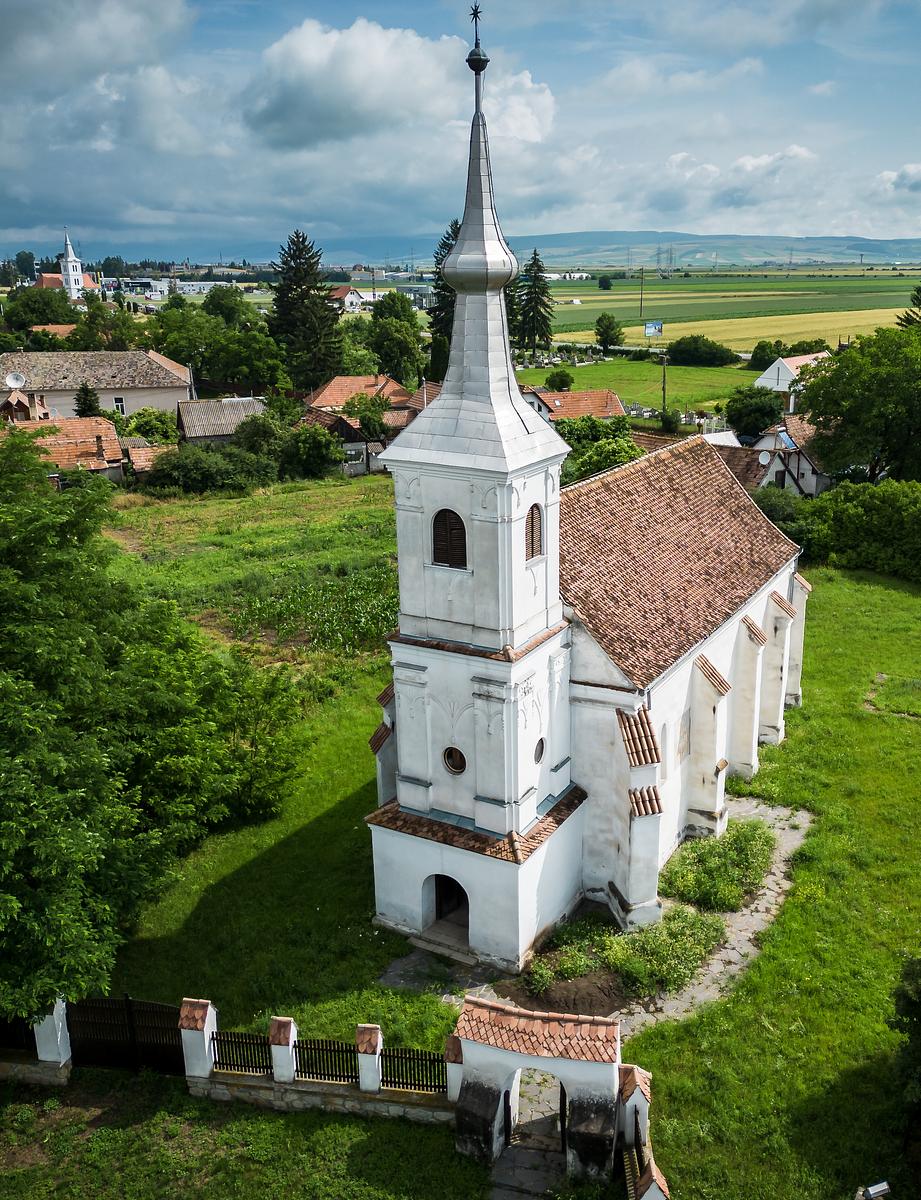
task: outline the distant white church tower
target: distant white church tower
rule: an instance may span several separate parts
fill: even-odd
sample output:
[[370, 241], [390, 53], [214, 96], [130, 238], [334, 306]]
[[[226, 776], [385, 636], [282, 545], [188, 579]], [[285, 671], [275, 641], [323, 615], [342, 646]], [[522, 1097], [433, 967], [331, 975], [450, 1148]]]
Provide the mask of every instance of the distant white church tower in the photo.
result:
[[61, 273], [63, 286], [69, 298], [75, 300], [80, 298], [84, 289], [83, 270], [81, 261], [76, 255], [67, 231], [65, 227], [65, 242], [63, 258], [61, 260]]

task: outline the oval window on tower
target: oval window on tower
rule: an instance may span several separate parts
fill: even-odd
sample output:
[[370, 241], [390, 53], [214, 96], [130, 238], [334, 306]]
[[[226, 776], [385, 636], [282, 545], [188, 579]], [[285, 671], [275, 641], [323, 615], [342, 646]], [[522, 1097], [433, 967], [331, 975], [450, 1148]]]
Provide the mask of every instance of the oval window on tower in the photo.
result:
[[525, 533], [526, 549], [526, 561], [543, 555], [543, 541], [542, 512], [539, 505], [535, 504], [529, 509], [526, 519]]
[[544, 739], [540, 739], [535, 746], [534, 757], [535, 763], [540, 763], [543, 759], [545, 748], [545, 744]]
[[445, 766], [450, 773], [457, 775], [463, 773], [466, 768], [466, 759], [463, 753], [457, 747], [451, 746], [444, 751], [443, 758]]
[[436, 514], [433, 523], [433, 563], [457, 569], [467, 569], [466, 539], [465, 526], [460, 516], [453, 511], [444, 509]]

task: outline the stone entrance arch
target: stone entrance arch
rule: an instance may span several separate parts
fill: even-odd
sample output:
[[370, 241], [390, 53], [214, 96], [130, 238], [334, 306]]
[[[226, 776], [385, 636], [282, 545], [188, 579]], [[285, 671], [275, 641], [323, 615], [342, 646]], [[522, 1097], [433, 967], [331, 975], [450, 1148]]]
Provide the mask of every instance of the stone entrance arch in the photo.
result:
[[561, 1086], [561, 1124], [565, 1133], [566, 1173], [576, 1178], [610, 1178], [620, 1123], [620, 1023], [608, 1018], [527, 1011], [505, 1004], [467, 996], [447, 1054], [456, 1098], [456, 1142], [459, 1152], [490, 1163], [502, 1153], [507, 1141], [507, 1122], [517, 1124], [521, 1070], [531, 1068], [553, 1075]]

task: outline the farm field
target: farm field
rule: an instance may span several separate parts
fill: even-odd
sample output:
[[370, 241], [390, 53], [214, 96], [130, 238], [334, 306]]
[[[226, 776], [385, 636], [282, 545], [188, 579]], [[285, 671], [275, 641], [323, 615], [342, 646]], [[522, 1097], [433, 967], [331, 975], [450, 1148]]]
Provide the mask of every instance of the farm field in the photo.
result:
[[[763, 951], [730, 994], [686, 1022], [661, 1024], [627, 1043], [624, 1056], [653, 1070], [655, 1155], [681, 1200], [728, 1194], [776, 1200], [850, 1200], [859, 1183], [888, 1177], [897, 1196], [911, 1194], [899, 1140], [894, 1035], [886, 1025], [901, 952], [921, 937], [921, 864], [915, 851], [921, 745], [915, 720], [867, 705], [878, 672], [907, 681], [921, 676], [921, 589], [874, 576], [806, 569], [813, 584], [804, 669], [805, 708], [788, 713], [788, 742], [763, 753], [762, 770], [745, 791], [815, 813], [817, 820], [795, 862], [793, 890], [763, 941]], [[399, 993], [374, 984], [383, 966], [406, 946], [402, 939], [373, 931], [369, 839], [361, 817], [375, 805], [373, 762], [365, 740], [379, 718], [373, 696], [386, 677], [385, 655], [371, 650], [324, 658], [302, 644], [295, 648], [306, 681], [319, 671], [327, 682], [309, 706], [304, 776], [277, 820], [210, 838], [182, 864], [160, 901], [145, 907], [140, 927], [121, 955], [112, 990], [173, 1002], [183, 994], [207, 995], [219, 1006], [224, 1027], [261, 1028], [271, 1012], [295, 1014], [306, 1036], [348, 1036], [357, 1019], [380, 1020], [392, 1043], [436, 1046], [452, 1018], [436, 996]], [[46, 1195], [53, 1179], [67, 1180], [73, 1198], [121, 1194], [144, 1200], [163, 1194], [164, 1170], [178, 1170], [170, 1128], [190, 1138], [192, 1196], [273, 1194], [370, 1198], [478, 1195], [476, 1178], [464, 1194], [449, 1155], [435, 1184], [428, 1173], [444, 1145], [412, 1128], [417, 1170], [410, 1184], [391, 1157], [376, 1159], [378, 1126], [282, 1118], [213, 1106], [205, 1112], [160, 1080], [133, 1086], [136, 1107], [113, 1104], [97, 1080], [81, 1102], [86, 1110], [120, 1113], [115, 1127], [88, 1144], [82, 1131], [52, 1136], [36, 1159], [23, 1162], [11, 1151], [22, 1093], [0, 1115], [0, 1155], [13, 1154], [16, 1200]], [[376, 480], [278, 486], [245, 500], [130, 502], [118, 515], [119, 571], [154, 594], [167, 594], [225, 640], [233, 636], [220, 613], [232, 611], [241, 581], [267, 595], [298, 575], [321, 577], [338, 555], [351, 566], [341, 584], [378, 570], [393, 552], [389, 483]], [[107, 1193], [118, 1143], [132, 1186]], [[218, 1185], [208, 1174], [205, 1148], [227, 1146]], [[292, 656], [265, 632], [258, 640], [265, 658]], [[295, 1145], [302, 1152], [288, 1182], [282, 1163]], [[316, 1191], [296, 1191], [308, 1170], [318, 1171]], [[96, 1190], [74, 1190], [86, 1162]], [[400, 1153], [404, 1126], [394, 1126], [390, 1144]], [[340, 1172], [342, 1147], [347, 1146], [347, 1185]]]
[[[657, 408], [661, 405], [661, 367], [657, 361], [631, 361], [626, 358], [615, 358], [610, 361], [567, 367], [574, 376], [573, 390], [613, 388], [625, 405], [634, 403]], [[752, 382], [756, 375], [743, 367], [688, 367], [676, 366], [667, 368], [668, 401], [670, 406], [712, 409], [714, 404], [726, 398], [735, 388]], [[543, 385], [551, 368], [516, 370], [516, 378], [520, 384]]]

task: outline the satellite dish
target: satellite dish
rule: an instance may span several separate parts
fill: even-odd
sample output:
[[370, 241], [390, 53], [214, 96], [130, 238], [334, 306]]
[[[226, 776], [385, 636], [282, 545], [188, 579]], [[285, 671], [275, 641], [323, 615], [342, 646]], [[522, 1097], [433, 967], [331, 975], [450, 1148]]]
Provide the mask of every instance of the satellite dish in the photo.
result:
[[771, 454], [767, 451], [762, 451], [759, 455], [759, 464], [763, 466], [767, 466], [771, 460]]
[[25, 386], [26, 382], [26, 378], [21, 372], [15, 371], [10, 371], [5, 377], [6, 386], [11, 390], [19, 390]]

